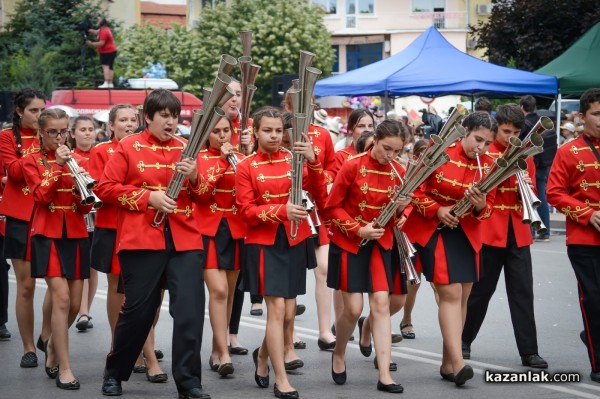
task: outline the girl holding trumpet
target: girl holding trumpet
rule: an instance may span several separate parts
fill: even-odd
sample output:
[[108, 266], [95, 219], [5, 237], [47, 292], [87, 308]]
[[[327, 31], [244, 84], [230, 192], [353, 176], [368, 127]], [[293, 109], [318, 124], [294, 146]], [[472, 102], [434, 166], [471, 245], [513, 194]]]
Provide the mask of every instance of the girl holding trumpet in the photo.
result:
[[[465, 118], [463, 122], [467, 134], [461, 141], [450, 145], [446, 151], [451, 160], [437, 169], [414, 194], [413, 209], [407, 220], [403, 229], [415, 246], [426, 278], [433, 283], [439, 296], [439, 320], [443, 341], [443, 354], [440, 372], [442, 377], [460, 386], [473, 377], [472, 367], [464, 364], [461, 351], [461, 335], [466, 313], [466, 305], [473, 282], [477, 282], [479, 273], [478, 267], [482, 233], [480, 221], [486, 219], [491, 215], [495, 190], [486, 195], [473, 185], [483, 176], [483, 167], [491, 165], [491, 158], [486, 156], [485, 162], [480, 159], [494, 141], [497, 130], [497, 125], [494, 119], [485, 112], [477, 111]], [[452, 212], [452, 206], [465, 196], [472, 206], [472, 210], [458, 219]], [[446, 228], [436, 229], [441, 221]]]
[[[281, 112], [276, 108], [266, 107], [254, 112], [255, 153], [239, 163], [236, 174], [237, 204], [248, 227], [246, 242], [247, 258], [243, 278], [245, 289], [255, 295], [263, 295], [268, 309], [265, 337], [261, 346], [254, 351], [253, 358], [256, 366], [255, 381], [260, 388], [269, 387], [269, 376], [268, 359], [270, 358], [275, 374], [274, 394], [279, 398], [298, 398], [298, 392], [291, 386], [286, 374], [284, 362], [284, 320], [293, 320], [295, 314], [296, 296], [304, 294], [306, 289], [306, 269], [316, 267], [313, 241], [308, 239], [311, 233], [307, 222], [302, 220], [309, 215], [304, 207], [290, 202], [290, 189], [294, 183], [290, 181], [290, 155], [280, 148], [282, 140], [284, 122]], [[293, 143], [293, 151], [306, 157], [307, 165], [303, 186], [310, 192], [317, 203], [323, 205], [326, 194], [326, 180], [320, 163], [313, 152], [311, 143], [307, 141]], [[292, 239], [290, 231], [293, 223], [298, 223], [297, 236]]]
[[82, 161], [80, 157], [72, 153], [65, 143], [68, 132], [68, 117], [65, 112], [59, 109], [50, 109], [41, 113], [39, 120], [39, 128], [40, 152], [26, 158], [23, 166], [25, 179], [32, 193], [36, 205], [31, 226], [31, 260], [33, 277], [45, 278], [51, 297], [51, 337], [45, 344], [46, 359], [44, 367], [49, 378], [55, 378], [57, 387], [68, 390], [80, 389], [80, 385], [71, 368], [68, 349], [68, 328], [74, 321], [79, 309], [83, 284], [83, 279], [89, 278], [89, 239], [83, 215], [91, 210], [91, 205], [82, 205], [80, 194], [74, 191], [73, 173], [87, 173], [80, 168], [76, 172], [66, 165], [71, 158]]
[[[341, 385], [347, 380], [345, 358], [346, 346], [363, 308], [363, 293], [368, 293], [372, 318], [371, 322], [379, 368], [378, 390], [393, 393], [403, 393], [403, 387], [392, 379], [389, 369], [391, 347], [390, 294], [393, 288], [392, 262], [393, 224], [399, 220], [405, 207], [410, 203], [410, 196], [398, 201], [399, 208], [387, 226], [379, 227], [372, 222], [389, 202], [394, 193], [394, 186], [400, 185], [404, 171], [395, 159], [402, 151], [404, 144], [399, 123], [394, 121], [384, 121], [377, 128], [372, 149], [349, 159], [342, 167], [335, 179], [324, 213], [332, 221], [329, 257], [328, 286], [342, 291], [344, 309], [336, 321], [336, 345], [332, 355], [331, 373], [335, 383]], [[370, 241], [364, 246], [359, 245], [364, 238]]]

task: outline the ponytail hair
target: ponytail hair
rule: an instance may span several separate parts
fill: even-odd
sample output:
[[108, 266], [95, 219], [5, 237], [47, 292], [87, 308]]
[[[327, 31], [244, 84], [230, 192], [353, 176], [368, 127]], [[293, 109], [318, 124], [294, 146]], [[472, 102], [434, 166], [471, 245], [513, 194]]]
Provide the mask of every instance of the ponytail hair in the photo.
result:
[[[257, 132], [260, 128], [261, 120], [266, 117], [271, 118], [280, 119], [282, 123], [282, 127], [285, 123], [285, 121], [282, 113], [280, 109], [275, 107], [269, 106], [264, 106], [255, 111], [253, 115], [253, 132]], [[255, 140], [252, 152], [257, 151], [258, 147], [258, 137], [255, 136]]]
[[45, 97], [41, 91], [31, 88], [24, 88], [14, 94], [13, 101], [13, 111], [12, 130], [17, 144], [16, 151], [18, 157], [22, 155], [21, 121], [21, 117], [16, 110], [18, 109], [24, 112], [26, 107], [31, 103], [31, 101], [37, 98], [45, 101]]

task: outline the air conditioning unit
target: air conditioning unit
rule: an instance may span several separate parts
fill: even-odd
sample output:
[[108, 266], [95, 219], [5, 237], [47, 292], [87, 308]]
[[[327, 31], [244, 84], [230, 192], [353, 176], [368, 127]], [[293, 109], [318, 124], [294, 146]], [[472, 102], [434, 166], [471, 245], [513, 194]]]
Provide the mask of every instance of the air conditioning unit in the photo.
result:
[[476, 48], [478, 41], [475, 39], [468, 39], [466, 42], [466, 48], [471, 50]]
[[478, 4], [477, 7], [477, 14], [480, 15], [489, 15], [492, 13], [493, 5], [488, 3], [486, 4]]

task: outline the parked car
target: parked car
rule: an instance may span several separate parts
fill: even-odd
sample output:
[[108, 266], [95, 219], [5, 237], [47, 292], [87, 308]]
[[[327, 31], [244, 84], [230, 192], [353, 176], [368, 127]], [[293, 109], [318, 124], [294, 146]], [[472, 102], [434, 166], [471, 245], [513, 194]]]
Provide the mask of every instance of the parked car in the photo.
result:
[[[561, 109], [566, 109], [568, 114], [574, 111], [578, 112], [579, 110], [579, 99], [562, 99], [561, 102]], [[550, 111], [556, 112], [556, 101], [553, 101], [549, 108]]]

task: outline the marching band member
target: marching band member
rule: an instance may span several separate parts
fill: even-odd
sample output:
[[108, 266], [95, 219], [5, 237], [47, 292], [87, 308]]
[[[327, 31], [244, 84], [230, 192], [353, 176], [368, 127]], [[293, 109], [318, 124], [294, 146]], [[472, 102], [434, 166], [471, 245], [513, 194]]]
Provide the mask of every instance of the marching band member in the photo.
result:
[[[462, 123], [468, 133], [461, 141], [451, 145], [446, 151], [452, 160], [438, 168], [415, 193], [412, 210], [403, 229], [415, 246], [426, 278], [433, 283], [439, 296], [439, 320], [443, 341], [443, 355], [440, 373], [444, 379], [454, 381], [458, 387], [474, 376], [471, 366], [465, 365], [461, 353], [461, 336], [466, 310], [466, 304], [473, 282], [478, 281], [478, 262], [482, 232], [480, 221], [489, 218], [492, 212], [492, 207], [495, 190], [485, 195], [472, 185], [484, 175], [478, 163], [480, 154], [484, 154], [495, 138], [497, 127], [496, 122], [486, 113], [478, 111], [469, 115]], [[465, 195], [473, 206], [472, 210], [459, 219], [451, 213], [452, 206]], [[447, 227], [440, 230], [436, 229], [440, 221]], [[484, 164], [489, 166], [491, 161], [487, 159]]]
[[[230, 144], [231, 143], [234, 150], [246, 155], [250, 154], [252, 147], [252, 136], [247, 132], [240, 132], [240, 127], [241, 119], [240, 115], [241, 91], [241, 87], [240, 82], [233, 80], [228, 86], [233, 89], [235, 93], [222, 107], [225, 112], [227, 117], [231, 120], [233, 128]], [[251, 131], [252, 124], [252, 120], [248, 120], [248, 130]]]
[[[0, 257], [0, 341], [9, 340], [12, 336], [9, 330], [7, 329], [5, 324], [8, 320], [8, 295], [9, 291], [8, 280], [8, 271], [10, 267], [5, 258]], [[0, 169], [1, 173], [0, 192], [0, 203], [2, 200], [2, 195], [7, 178], [2, 158], [0, 156]], [[5, 226], [5, 216], [0, 216], [0, 252], [4, 246]]]
[[577, 280], [581, 311], [585, 330], [580, 334], [587, 346], [591, 369], [590, 379], [600, 384], [600, 315], [598, 311], [600, 307], [600, 177], [597, 166], [600, 162], [600, 88], [593, 88], [586, 91], [580, 99], [579, 116], [585, 123], [584, 131], [578, 138], [559, 148], [550, 172], [547, 189], [548, 202], [567, 216], [566, 220], [567, 238], [567, 252]]
[[[466, 318], [462, 335], [463, 358], [470, 359], [470, 346], [475, 339], [484, 320], [490, 300], [494, 292], [503, 268], [514, 333], [523, 365], [536, 368], [548, 368], [547, 362], [538, 355], [538, 350], [534, 308], [533, 279], [530, 246], [533, 242], [529, 225], [522, 223], [523, 215], [523, 208], [518, 190], [517, 177], [513, 175], [498, 186], [493, 207], [494, 211], [489, 219], [482, 222], [483, 244], [481, 251], [480, 275], [479, 281], [474, 284], [468, 299]], [[496, 115], [499, 131], [487, 154], [494, 158], [500, 157], [506, 150], [509, 145], [509, 138], [519, 136], [524, 120], [523, 113], [515, 103], [497, 106]], [[526, 181], [532, 185], [531, 176], [535, 176], [535, 166], [531, 157], [527, 161], [528, 167]]]
[[349, 144], [344, 148], [336, 152], [335, 157], [335, 172], [339, 171], [344, 163], [352, 156], [357, 155], [355, 147], [355, 141], [361, 136], [362, 132], [367, 130], [374, 131], [374, 118], [370, 111], [366, 109], [357, 109], [352, 112], [348, 118], [348, 136], [351, 140]]
[[45, 278], [51, 297], [51, 337], [45, 344], [46, 361], [45, 370], [49, 377], [56, 379], [56, 386], [62, 389], [71, 390], [79, 389], [80, 385], [71, 368], [68, 349], [68, 330], [74, 321], [80, 306], [83, 280], [89, 278], [89, 239], [83, 215], [91, 210], [91, 205], [82, 205], [80, 195], [74, 193], [73, 172], [64, 165], [73, 156], [79, 163], [82, 159], [71, 152], [64, 143], [68, 134], [68, 115], [61, 109], [50, 109], [42, 112], [38, 120], [39, 128], [40, 151], [25, 159], [23, 163], [23, 174], [36, 204], [31, 226], [31, 269], [32, 277]]
[[[346, 382], [345, 352], [347, 344], [363, 308], [363, 293], [368, 293], [372, 319], [372, 327], [379, 367], [378, 390], [393, 393], [403, 393], [402, 385], [395, 383], [389, 372], [391, 345], [390, 337], [391, 329], [389, 306], [393, 282], [391, 261], [392, 245], [392, 226], [410, 201], [410, 197], [400, 200], [399, 213], [383, 228], [375, 228], [372, 221], [387, 204], [394, 192], [393, 187], [402, 183], [398, 174], [404, 172], [400, 165], [395, 159], [401, 152], [404, 144], [398, 122], [384, 121], [376, 130], [374, 144], [371, 150], [350, 158], [338, 172], [326, 205], [325, 214], [332, 222], [329, 256], [328, 286], [342, 292], [344, 308], [336, 321], [336, 345], [332, 355], [332, 377], [335, 383], [340, 385]], [[365, 247], [359, 245], [363, 237], [371, 240]]]
[[[0, 134], [0, 153], [7, 172], [7, 180], [3, 195], [3, 200], [0, 204], [0, 214], [6, 216], [6, 231], [3, 254], [4, 259], [11, 259], [17, 281], [16, 302], [16, 317], [23, 346], [24, 354], [21, 359], [20, 367], [37, 367], [38, 363], [33, 337], [34, 323], [33, 303], [35, 288], [35, 280], [31, 276], [31, 266], [28, 256], [28, 241], [29, 225], [33, 213], [34, 203], [30, 188], [26, 184], [23, 173], [22, 165], [25, 158], [40, 151], [37, 134], [39, 114], [45, 109], [45, 99], [42, 93], [37, 90], [26, 88], [15, 93], [14, 100], [13, 125], [12, 129], [5, 129]], [[44, 310], [49, 312], [49, 295], [44, 302]], [[43, 335], [46, 340], [50, 333], [50, 328], [47, 324]], [[40, 338], [38, 342], [38, 349], [43, 350], [44, 346]]]
[[213, 333], [212, 348], [209, 364], [212, 370], [223, 376], [234, 373], [234, 369], [227, 345], [228, 324], [231, 316], [233, 301], [243, 250], [243, 241], [246, 229], [236, 202], [235, 171], [228, 161], [228, 156], [233, 155], [239, 161], [244, 155], [234, 151], [230, 141], [233, 129], [230, 120], [224, 117], [220, 119], [209, 135], [207, 148], [199, 153], [197, 161], [199, 170], [207, 176], [212, 189], [206, 191], [202, 204], [196, 206], [199, 227], [203, 237], [203, 244], [206, 252], [204, 268], [204, 277], [209, 293], [209, 314]]
[[[105, 396], [117, 396], [122, 394], [121, 381], [129, 379], [132, 369], [148, 335], [161, 300], [163, 281], [170, 292], [170, 312], [173, 318], [173, 375], [180, 398], [211, 398], [202, 390], [200, 354], [204, 316], [204, 280], [199, 266], [203, 263], [204, 254], [199, 229], [193, 215], [193, 202], [197, 202], [206, 186], [205, 179], [198, 172], [195, 161], [189, 158], [180, 160], [183, 146], [179, 140], [172, 137], [175, 133], [181, 105], [176, 96], [166, 89], [157, 89], [146, 97], [143, 107], [147, 127], [143, 132], [123, 138], [106, 166], [97, 188], [97, 195], [108, 203], [118, 207], [116, 244], [125, 294], [125, 299], [115, 329], [112, 351], [107, 356], [102, 392]], [[179, 196], [174, 200], [168, 197], [164, 190], [175, 170], [185, 178]], [[163, 224], [155, 223], [159, 211], [168, 215]]]
[[[264, 339], [261, 346], [253, 352], [253, 359], [256, 365], [255, 380], [259, 387], [266, 388], [269, 384], [269, 372], [267, 361], [269, 357], [275, 373], [274, 393], [277, 398], [298, 398], [298, 393], [288, 381], [284, 363], [284, 319], [293, 319], [295, 314], [295, 297], [306, 292], [306, 268], [315, 268], [316, 262], [312, 240], [307, 239], [310, 235], [309, 225], [301, 220], [308, 216], [304, 206], [289, 203], [290, 189], [293, 185], [290, 179], [290, 155], [279, 147], [282, 141], [284, 120], [278, 109], [266, 107], [254, 112], [254, 135], [256, 153], [246, 158], [238, 164], [236, 176], [237, 202], [248, 228], [246, 239], [247, 256], [243, 278], [245, 290], [264, 297], [267, 305], [267, 321]], [[311, 142], [293, 143], [293, 151], [306, 157], [308, 174], [303, 180], [303, 186], [311, 193], [318, 204], [323, 204], [326, 193], [326, 181], [322, 167], [312, 149]], [[290, 238], [291, 222], [300, 223], [295, 241]]]
[[[93, 119], [88, 116], [78, 116], [73, 122], [71, 131], [68, 140], [69, 146], [74, 152], [82, 157], [87, 161], [89, 161], [91, 151], [95, 144], [96, 136], [96, 125]], [[90, 278], [84, 281], [81, 303], [81, 307], [79, 311], [79, 316], [77, 320], [76, 327], [79, 331], [84, 331], [89, 328], [93, 328], [89, 311], [97, 289], [98, 281], [98, 275], [96, 269], [90, 268]], [[91, 239], [93, 234], [88, 225], [88, 231]], [[87, 218], [94, 215], [87, 214]], [[79, 166], [87, 167], [85, 164]]]

